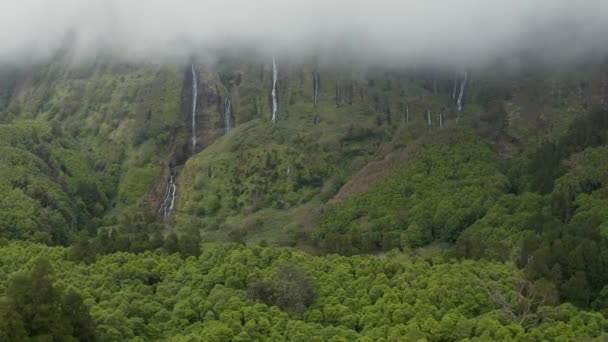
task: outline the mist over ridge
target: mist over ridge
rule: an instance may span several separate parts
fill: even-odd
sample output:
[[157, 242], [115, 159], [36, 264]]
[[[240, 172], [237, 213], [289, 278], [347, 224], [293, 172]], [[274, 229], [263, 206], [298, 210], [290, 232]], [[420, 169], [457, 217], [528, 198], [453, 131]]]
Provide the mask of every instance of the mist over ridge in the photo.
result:
[[607, 47], [608, 20], [608, 5], [598, 0], [567, 1], [563, 0], [544, 0], [534, 1], [516, 0], [507, 2], [474, 0], [448, 1], [402, 1], [388, 0], [366, 1], [325, 1], [229, 0], [225, 1], [159, 0], [142, 1], [96, 0], [85, 1], [71, 0], [23, 0], [2, 2], [0, 9], [0, 62], [33, 61], [47, 58], [62, 47], [70, 46], [76, 58], [85, 60], [102, 53], [133, 61], [185, 58], [193, 54], [213, 54], [224, 48], [242, 47], [253, 48], [264, 54], [287, 55], [291, 57], [318, 55], [330, 60], [348, 58], [367, 63], [384, 65], [427, 64], [453, 66], [484, 63], [500, 58], [534, 57], [548, 62], [573, 60], [584, 56], [603, 55]]

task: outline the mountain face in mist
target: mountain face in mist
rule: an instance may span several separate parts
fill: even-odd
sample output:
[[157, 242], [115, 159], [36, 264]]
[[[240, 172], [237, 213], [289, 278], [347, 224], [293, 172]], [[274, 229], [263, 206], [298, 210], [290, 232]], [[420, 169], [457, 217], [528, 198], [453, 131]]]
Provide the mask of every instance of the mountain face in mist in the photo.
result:
[[366, 64], [397, 67], [405, 65], [450, 67], [455, 68], [490, 64], [497, 59], [507, 60], [514, 65], [520, 65], [530, 58], [548, 63], [571, 62], [606, 53], [608, 26], [605, 19], [608, 8], [601, 0], [582, 0], [575, 2], [564, 0], [515, 0], [504, 2], [477, 0], [463, 0], [456, 4], [447, 4], [442, 1], [389, 0], [361, 1], [356, 4], [346, 0], [325, 1], [315, 0], [285, 2], [273, 0], [256, 1], [234, 0], [219, 2], [180, 0], [176, 3], [158, 0], [147, 3], [144, 10], [137, 0], [120, 1], [92, 0], [85, 3], [72, 0], [58, 0], [51, 3], [44, 0], [25, 0], [21, 1], [5, 1], [0, 8], [0, 12], [5, 14], [0, 22], [0, 62], [42, 61], [65, 49], [73, 50], [73, 61], [87, 62], [101, 55], [111, 56], [124, 61], [153, 62], [182, 61], [195, 54], [213, 58], [227, 49], [245, 47], [279, 58], [303, 59], [319, 54], [323, 60], [342, 63], [346, 60], [355, 60]]
[[[25, 0], [22, 5], [0, 5], [20, 16], [35, 18], [48, 10], [46, 23], [20, 36], [14, 27], [0, 34], [0, 146], [0, 276], [0, 340], [17, 341], [35, 338], [94, 340], [316, 341], [335, 340], [387, 341], [414, 340], [602, 340], [608, 325], [608, 63], [602, 47], [605, 5], [589, 0], [577, 5], [562, 1], [531, 4], [520, 0], [493, 7], [475, 0], [463, 1], [445, 16], [446, 4], [381, 1], [374, 4], [330, 3], [224, 2], [200, 8], [187, 0], [180, 6], [151, 2], [147, 12], [128, 22], [127, 15], [140, 8], [131, 2], [94, 1], [86, 6], [62, 0], [51, 8], [37, 0]], [[251, 13], [260, 13], [259, 25], [249, 25]]]

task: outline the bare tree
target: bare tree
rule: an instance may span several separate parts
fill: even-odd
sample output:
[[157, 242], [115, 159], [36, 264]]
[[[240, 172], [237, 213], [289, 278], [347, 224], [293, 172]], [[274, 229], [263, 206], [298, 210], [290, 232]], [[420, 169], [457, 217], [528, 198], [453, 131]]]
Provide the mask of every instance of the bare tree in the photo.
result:
[[544, 317], [543, 313], [541, 309], [543, 306], [556, 304], [557, 300], [557, 295], [555, 289], [549, 282], [540, 280], [534, 283], [526, 281], [522, 281], [515, 285], [514, 292], [509, 296], [499, 289], [491, 286], [485, 286], [486, 293], [500, 308], [503, 313], [513, 322], [519, 324], [526, 329], [536, 326], [541, 323]]

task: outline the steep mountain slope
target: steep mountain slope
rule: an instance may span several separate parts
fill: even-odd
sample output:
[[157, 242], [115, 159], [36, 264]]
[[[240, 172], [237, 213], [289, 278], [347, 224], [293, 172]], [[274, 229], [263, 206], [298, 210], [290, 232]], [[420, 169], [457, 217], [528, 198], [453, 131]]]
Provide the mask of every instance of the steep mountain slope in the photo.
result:
[[115, 206], [132, 204], [142, 198], [155, 183], [162, 173], [163, 154], [172, 150], [173, 134], [180, 126], [180, 112], [179, 108], [183, 75], [174, 68], [166, 68], [154, 66], [136, 67], [125, 65], [112, 65], [101, 63], [72, 68], [60, 62], [17, 70], [14, 74], [16, 79], [5, 92], [11, 94], [9, 103], [2, 109], [4, 120], [27, 118], [35, 118], [40, 121], [56, 122], [72, 137], [78, 141], [79, 152], [93, 160], [96, 169], [111, 178], [109, 195]]
[[[294, 217], [310, 215], [310, 210], [331, 198], [340, 187], [347, 183], [339, 198], [377, 178], [366, 164], [389, 155], [389, 159], [401, 160], [415, 150], [418, 142], [430, 143], [442, 135], [439, 124], [456, 131], [471, 125], [493, 145], [501, 159], [525, 157], [546, 140], [558, 139], [578, 116], [604, 103], [607, 76], [601, 65], [593, 64], [563, 71], [552, 70], [515, 72], [499, 68], [470, 71], [466, 74], [433, 70], [411, 71], [362, 69], [355, 66], [339, 68], [277, 59], [279, 123], [271, 125], [273, 72], [271, 59], [229, 56], [212, 63], [195, 61], [190, 67], [135, 66], [98, 61], [94, 64], [71, 67], [60, 60], [51, 64], [3, 71], [1, 116], [6, 123], [28, 117], [47, 122], [56, 122], [78, 142], [79, 153], [92, 159], [96, 169], [107, 177], [104, 190], [112, 206], [104, 211], [114, 217], [126, 206], [133, 206], [144, 199], [152, 209], [160, 206], [171, 168], [181, 165], [196, 152], [179, 177], [174, 225], [193, 225], [213, 230], [242, 232], [243, 225], [263, 226], [274, 232], [280, 226], [294, 226]], [[194, 133], [197, 143], [195, 152], [190, 146], [194, 74], [197, 87]], [[229, 123], [236, 129], [226, 135], [226, 103], [230, 105]], [[349, 179], [359, 170], [368, 176]], [[464, 112], [457, 112], [460, 97]], [[399, 162], [393, 162], [391, 169], [398, 167]]]
[[[106, 254], [155, 250], [195, 257], [201, 253], [201, 240], [297, 247], [313, 254], [371, 254], [394, 259], [418, 257], [444, 265], [449, 258], [488, 260], [502, 268], [515, 265], [530, 284], [536, 284], [554, 303], [567, 301], [585, 309], [606, 310], [608, 262], [606, 224], [606, 170], [608, 74], [604, 63], [591, 63], [559, 70], [542, 67], [515, 70], [499, 67], [461, 71], [433, 69], [407, 70], [334, 65], [244, 54], [210, 61], [197, 57], [180, 64], [154, 65], [128, 65], [100, 59], [95, 63], [74, 67], [59, 59], [50, 64], [1, 70], [0, 97], [0, 175], [0, 239], [72, 245], [64, 258], [91, 263]], [[316, 310], [305, 311], [312, 322], [350, 327], [360, 334], [356, 323], [315, 320]], [[500, 307], [500, 297], [486, 291], [487, 297]], [[238, 289], [254, 287], [251, 276]], [[133, 336], [152, 336], [139, 330]]]

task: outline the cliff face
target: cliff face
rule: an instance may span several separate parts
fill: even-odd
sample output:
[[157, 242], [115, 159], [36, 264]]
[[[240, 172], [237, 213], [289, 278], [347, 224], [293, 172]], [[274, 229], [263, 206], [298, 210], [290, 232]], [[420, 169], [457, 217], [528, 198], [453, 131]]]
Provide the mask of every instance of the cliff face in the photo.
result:
[[[606, 105], [608, 86], [606, 68], [600, 64], [562, 70], [522, 72], [468, 69], [465, 84], [462, 71], [416, 70], [412, 71], [338, 67], [276, 59], [276, 85], [272, 59], [226, 57], [212, 63], [196, 60], [184, 65], [130, 65], [101, 61], [85, 66], [71, 67], [60, 61], [26, 68], [2, 70], [0, 89], [0, 118], [5, 124], [28, 118], [58, 126], [75, 141], [74, 151], [100, 173], [109, 204], [104, 206], [105, 215], [110, 218], [145, 200], [150, 208], [159, 207], [172, 168], [184, 165], [177, 177], [179, 185], [173, 225], [198, 225], [213, 232], [226, 232], [256, 222], [270, 230], [296, 226], [346, 185], [337, 198], [345, 198], [386, 177], [408, 159], [419, 145], [441, 142], [444, 136], [471, 128], [490, 143], [505, 161], [534, 152], [545, 140], [554, 140], [567, 133], [574, 120]], [[197, 90], [193, 124], [193, 77], [191, 66], [195, 70]], [[278, 120], [273, 124], [273, 85], [275, 85]], [[230, 121], [226, 120], [226, 103], [230, 105]], [[190, 145], [194, 134], [197, 143], [194, 152]], [[233, 127], [227, 134], [226, 122]]]

